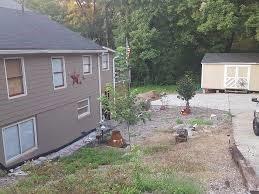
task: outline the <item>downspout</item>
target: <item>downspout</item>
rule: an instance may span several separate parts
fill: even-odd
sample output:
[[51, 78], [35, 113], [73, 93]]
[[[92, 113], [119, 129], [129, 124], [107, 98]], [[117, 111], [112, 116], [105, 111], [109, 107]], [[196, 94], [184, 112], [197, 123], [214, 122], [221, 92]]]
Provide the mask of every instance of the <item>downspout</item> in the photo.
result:
[[113, 58], [113, 89], [115, 94], [116, 82], [116, 75], [115, 64], [115, 60], [119, 57], [117, 56]]
[[[102, 95], [102, 91], [101, 76], [100, 61], [100, 56], [98, 53], [97, 58], [98, 73], [99, 79], [98, 78], [99, 90], [99, 96], [101, 99]], [[100, 122], [102, 122], [102, 104], [100, 100], [99, 105], [99, 107], [100, 111], [99, 109], [100, 113]]]

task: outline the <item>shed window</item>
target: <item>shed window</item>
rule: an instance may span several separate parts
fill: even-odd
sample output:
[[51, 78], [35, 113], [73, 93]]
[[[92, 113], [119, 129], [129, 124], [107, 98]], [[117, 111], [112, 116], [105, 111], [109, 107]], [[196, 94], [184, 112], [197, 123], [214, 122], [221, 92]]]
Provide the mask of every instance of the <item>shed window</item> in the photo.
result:
[[52, 65], [53, 81], [54, 89], [57, 89], [66, 87], [65, 72], [64, 58], [62, 57], [53, 57], [52, 60]]
[[4, 128], [2, 129], [3, 137], [4, 148], [6, 161], [12, 160], [30, 150], [37, 147], [36, 133], [35, 118], [32, 118], [25, 121], [20, 122]]
[[18, 97], [18, 96], [25, 95], [27, 91], [26, 92], [25, 82], [25, 78], [24, 67], [23, 62], [21, 58], [17, 58], [15, 59], [5, 59], [6, 78], [7, 82], [8, 95], [10, 99], [11, 98]]
[[79, 119], [84, 117], [90, 114], [90, 98], [87, 98], [83, 100], [78, 102], [78, 109], [77, 107], [78, 113], [78, 117]]
[[102, 55], [102, 70], [109, 70], [109, 57], [108, 53], [106, 53]]
[[90, 74], [92, 70], [91, 57], [89, 56], [83, 56], [83, 73], [84, 75], [89, 74]]

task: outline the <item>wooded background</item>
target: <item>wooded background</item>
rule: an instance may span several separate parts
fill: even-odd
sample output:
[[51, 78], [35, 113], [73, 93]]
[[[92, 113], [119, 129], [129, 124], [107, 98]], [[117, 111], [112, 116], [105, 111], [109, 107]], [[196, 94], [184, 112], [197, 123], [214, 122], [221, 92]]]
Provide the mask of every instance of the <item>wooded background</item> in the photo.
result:
[[99, 44], [115, 49], [121, 46], [125, 47], [126, 37], [128, 38], [131, 49], [130, 62], [132, 69], [132, 79], [135, 84], [175, 84], [185, 71], [192, 71], [197, 76], [197, 80], [199, 80], [201, 66], [200, 62], [203, 56], [207, 52], [258, 52], [259, 44], [259, 5], [258, 0], [23, 0], [28, 8], [47, 15], [52, 19], [89, 38], [95, 41]]

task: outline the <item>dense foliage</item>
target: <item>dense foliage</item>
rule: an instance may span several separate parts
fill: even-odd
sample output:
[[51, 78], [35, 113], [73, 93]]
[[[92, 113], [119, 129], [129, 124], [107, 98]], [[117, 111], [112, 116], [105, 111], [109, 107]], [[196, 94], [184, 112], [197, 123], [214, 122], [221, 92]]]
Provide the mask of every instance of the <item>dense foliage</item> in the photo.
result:
[[200, 73], [200, 61], [205, 52], [247, 52], [258, 51], [259, 29], [259, 4], [257, 0], [43, 0], [26, 0], [26, 4], [29, 8], [48, 15], [53, 19], [70, 27], [72, 30], [80, 32], [84, 36], [88, 37], [101, 44], [113, 48], [123, 46], [125, 47], [125, 39], [128, 38], [131, 49], [130, 63], [132, 67], [132, 75], [133, 81], [139, 84], [147, 83], [152, 84], [175, 84], [176, 82], [186, 70], [195, 72], [198, 78]]

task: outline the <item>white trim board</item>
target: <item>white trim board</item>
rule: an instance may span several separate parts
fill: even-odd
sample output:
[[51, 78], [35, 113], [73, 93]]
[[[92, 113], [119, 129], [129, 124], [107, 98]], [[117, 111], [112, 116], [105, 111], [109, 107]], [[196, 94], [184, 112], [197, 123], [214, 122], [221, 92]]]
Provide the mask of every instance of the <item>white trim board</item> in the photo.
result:
[[106, 50], [111, 52], [116, 53], [116, 51], [110, 48], [103, 46], [102, 48]]
[[221, 65], [229, 65], [227, 64], [232, 65], [259, 65], [259, 63], [257, 62], [253, 62], [249, 63], [245, 62], [241, 63], [243, 62], [219, 62], [221, 63], [217, 62], [213, 62], [215, 63], [200, 63], [203, 65], [218, 65], [216, 64]]
[[107, 50], [103, 49], [105, 50], [0, 50], [0, 54], [4, 55], [15, 54], [67, 54], [76, 53], [83, 53], [87, 54], [88, 53], [90, 54], [107, 52]]

